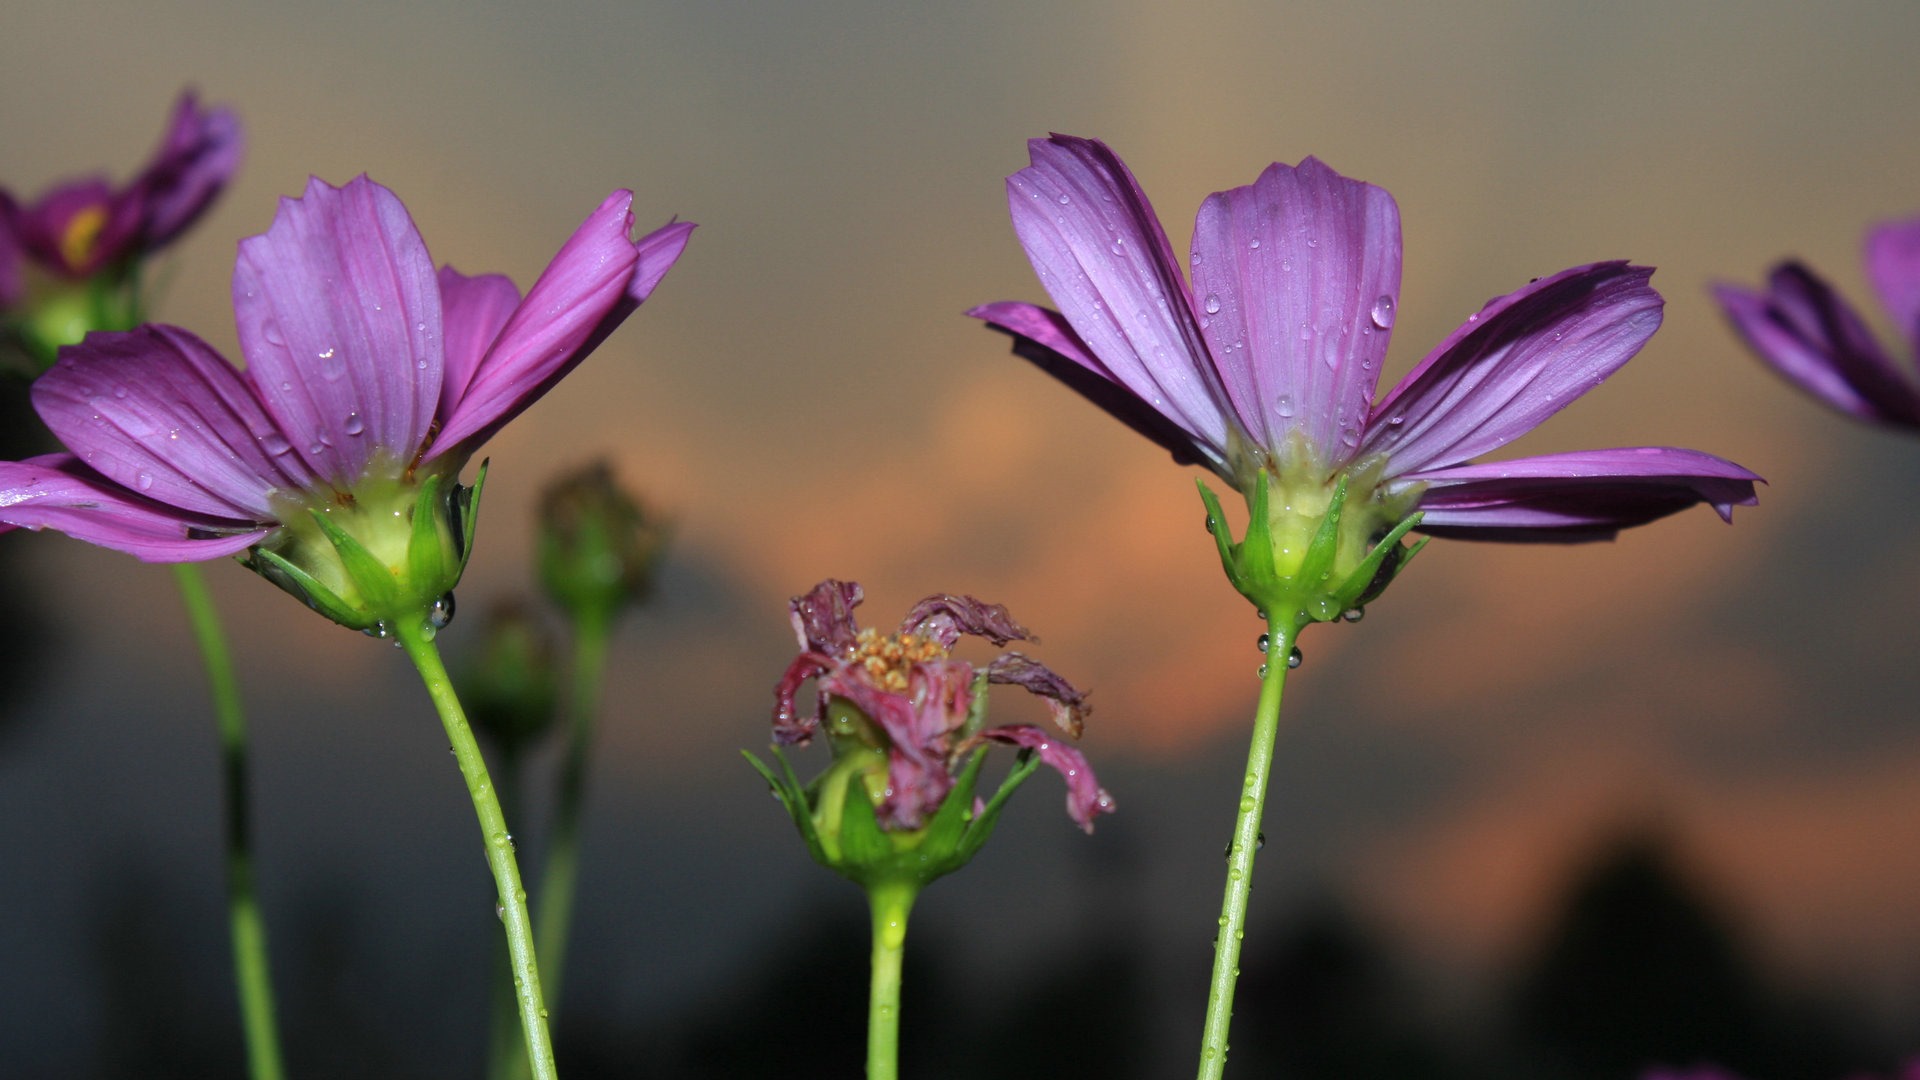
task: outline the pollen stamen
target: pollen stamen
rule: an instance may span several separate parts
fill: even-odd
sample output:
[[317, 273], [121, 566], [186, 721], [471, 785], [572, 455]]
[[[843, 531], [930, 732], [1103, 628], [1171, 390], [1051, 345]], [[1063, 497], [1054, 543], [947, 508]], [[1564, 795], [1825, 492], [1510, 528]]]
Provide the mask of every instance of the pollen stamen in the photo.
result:
[[886, 691], [902, 693], [908, 690], [910, 669], [915, 663], [945, 659], [949, 652], [935, 640], [916, 635], [899, 633], [882, 636], [871, 627], [858, 631], [850, 662], [863, 670], [874, 685]]

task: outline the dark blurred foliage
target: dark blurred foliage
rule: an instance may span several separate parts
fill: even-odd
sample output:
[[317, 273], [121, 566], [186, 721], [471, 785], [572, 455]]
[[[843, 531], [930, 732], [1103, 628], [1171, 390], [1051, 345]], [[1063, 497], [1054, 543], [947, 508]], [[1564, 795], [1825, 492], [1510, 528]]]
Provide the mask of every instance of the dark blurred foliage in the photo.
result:
[[[1762, 979], [1730, 922], [1681, 873], [1659, 839], [1641, 832], [1609, 847], [1568, 887], [1561, 912], [1494, 1017], [1474, 1020], [1415, 989], [1380, 938], [1346, 906], [1325, 897], [1254, 937], [1236, 1005], [1232, 1073], [1244, 1077], [1453, 1080], [1637, 1080], [1647, 1065], [1720, 1062], [1751, 1080], [1836, 1080], [1897, 1059], [1888, 1035], [1786, 997]], [[1145, 1079], [1155, 1067], [1144, 1046], [1192, 1034], [1167, 1031], [1152, 1002], [1173, 992], [1120, 918], [1093, 918], [1085, 933], [994, 977], [990, 992], [962, 991], [953, 940], [931, 925], [917, 927], [909, 948], [902, 1048], [902, 1074], [927, 1080], [968, 1077]], [[576, 987], [558, 1032], [562, 1066], [569, 1078], [845, 1077], [859, 1075], [864, 1051], [867, 927], [863, 901], [850, 887], [800, 911], [718, 995], [642, 1027], [593, 1006], [605, 988]], [[190, 912], [157, 870], [134, 859], [100, 880], [91, 957], [102, 1037], [44, 1076], [237, 1079], [242, 1067], [223, 952], [212, 940], [182, 940], [179, 925], [212, 923]], [[374, 902], [341, 894], [309, 900], [277, 933], [290, 1060], [304, 1078], [464, 1076], [478, 1068], [479, 1042], [438, 1054], [395, 1038], [408, 1024], [396, 1011], [430, 1007], [345, 978], [366, 943], [356, 931], [355, 905]], [[432, 957], [377, 959], [415, 965]]]

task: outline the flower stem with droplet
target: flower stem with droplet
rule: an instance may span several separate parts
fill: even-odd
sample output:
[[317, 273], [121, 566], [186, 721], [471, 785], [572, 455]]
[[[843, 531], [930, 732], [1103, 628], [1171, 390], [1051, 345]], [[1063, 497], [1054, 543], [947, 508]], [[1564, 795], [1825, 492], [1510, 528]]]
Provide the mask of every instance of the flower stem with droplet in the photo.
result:
[[868, 884], [867, 889], [872, 918], [872, 952], [870, 986], [867, 1080], [896, 1080], [898, 1073], [898, 1042], [902, 970], [908, 917], [920, 885], [912, 881], [883, 881]]
[[531, 924], [511, 836], [485, 762], [440, 656], [424, 609], [413, 616], [393, 621], [394, 635], [419, 672], [442, 721], [477, 814], [485, 843], [486, 856], [498, 892], [498, 910], [504, 924], [526, 1050], [535, 1078], [556, 1080], [557, 1076]]
[[1224, 1075], [1233, 998], [1250, 902], [1251, 879], [1255, 855], [1260, 844], [1261, 826], [1276, 740], [1282, 695], [1290, 658], [1299, 630], [1287, 621], [1275, 621], [1270, 628], [1264, 678], [1256, 712], [1246, 772], [1228, 855], [1227, 883], [1221, 911], [1198, 1076], [1202, 1080], [1217, 1080]]
[[221, 745], [224, 815], [225, 868], [234, 972], [251, 1080], [281, 1080], [284, 1074], [264, 925], [254, 885], [251, 850], [248, 744], [245, 718], [226, 636], [200, 567], [195, 563], [175, 563], [172, 567], [207, 674]]

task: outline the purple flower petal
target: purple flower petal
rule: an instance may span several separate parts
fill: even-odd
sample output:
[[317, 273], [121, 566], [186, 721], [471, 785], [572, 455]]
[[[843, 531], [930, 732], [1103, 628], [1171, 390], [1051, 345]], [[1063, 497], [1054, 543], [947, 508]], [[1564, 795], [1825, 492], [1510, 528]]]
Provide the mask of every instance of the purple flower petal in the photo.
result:
[[450, 415], [470, 384], [486, 353], [522, 300], [517, 288], [504, 274], [486, 274], [468, 277], [448, 266], [440, 269], [438, 277], [442, 300], [445, 366], [440, 392], [439, 415]]
[[1783, 378], [1834, 409], [1863, 420], [1894, 423], [1877, 402], [1871, 401], [1846, 381], [1834, 365], [1825, 346], [1804, 340], [1785, 320], [1775, 317], [1767, 295], [1727, 283], [1714, 286], [1713, 294], [1732, 325], [1757, 356]]
[[806, 681], [832, 669], [834, 665], [832, 659], [809, 650], [796, 657], [777, 684], [775, 690], [776, 703], [772, 723], [775, 742], [780, 745], [806, 745], [822, 723], [818, 701], [812, 711], [803, 715], [799, 711], [796, 700], [797, 691]]
[[1111, 796], [1099, 786], [1096, 778], [1082, 753], [1039, 728], [1025, 725], [1012, 725], [989, 729], [982, 733], [988, 739], [1032, 749], [1040, 755], [1042, 761], [1060, 773], [1067, 784], [1067, 813], [1085, 832], [1092, 833], [1095, 815], [1113, 812], [1117, 807]]
[[1899, 330], [1911, 344], [1920, 350], [1920, 219], [1883, 224], [1869, 232], [1865, 247], [1866, 270], [1869, 278]]
[[828, 579], [818, 584], [808, 594], [790, 599], [790, 621], [801, 649], [819, 653], [838, 659], [846, 658], [853, 650], [858, 629], [851, 611], [863, 601], [863, 590], [858, 583]]
[[1152, 208], [1122, 161], [1101, 142], [1057, 135], [1028, 143], [1032, 165], [1008, 177], [1007, 188], [1014, 228], [1042, 283], [1067, 322], [1114, 378], [1210, 450], [1210, 457], [1223, 460], [1230, 421], [1228, 400], [1202, 338], [1186, 283]]
[[1569, 269], [1494, 300], [1455, 331], [1373, 410], [1361, 454], [1387, 453], [1394, 475], [1461, 462], [1498, 448], [1528, 432], [1605, 379], [1633, 356], [1660, 325], [1663, 300], [1648, 284], [1652, 269], [1609, 262]]
[[40, 265], [54, 274], [70, 278], [85, 278], [126, 253], [141, 225], [143, 210], [137, 192], [118, 197], [103, 176], [64, 183], [46, 192], [34, 205], [15, 214], [15, 230], [22, 248]]
[[269, 232], [240, 242], [232, 289], [236, 321], [250, 380], [315, 474], [347, 486], [359, 479], [376, 450], [384, 450], [403, 466], [411, 463], [433, 421], [443, 370], [441, 302], [433, 263], [406, 209], [392, 192], [362, 176], [337, 189], [314, 178], [302, 199], [283, 199]]
[[243, 150], [243, 135], [236, 116], [228, 108], [200, 109], [195, 95], [189, 90], [178, 98], [171, 124], [150, 164], [130, 185], [144, 205], [141, 245], [149, 249], [163, 245], [190, 226], [207, 208], [238, 169]]
[[83, 344], [62, 349], [58, 364], [33, 385], [34, 406], [55, 436], [95, 472], [136, 494], [199, 515], [257, 521], [272, 520], [268, 494], [275, 489], [298, 491], [313, 485], [313, 478], [242, 376], [208, 346], [183, 329], [154, 325], [123, 333], [94, 333]]
[[949, 594], [936, 594], [917, 602], [902, 621], [901, 631], [936, 641], [944, 648], [951, 649], [962, 634], [988, 638], [996, 647], [1015, 640], [1038, 640], [1013, 619], [1005, 606], [978, 600], [972, 597]]
[[1008, 652], [995, 658], [987, 667], [989, 683], [1017, 685], [1044, 699], [1048, 706], [1054, 723], [1071, 737], [1078, 738], [1082, 733], [1085, 718], [1092, 713], [1091, 706], [1086, 703], [1086, 693], [1078, 690], [1043, 664], [1019, 652]]
[[1609, 539], [1621, 528], [1642, 524], [1703, 502], [1714, 507], [1724, 520], [1731, 521], [1732, 506], [1756, 503], [1755, 484], [1762, 478], [1734, 463], [1697, 451], [1659, 446], [1565, 453], [1445, 468], [1409, 474], [1398, 479], [1428, 484], [1418, 506], [1424, 515], [1419, 531], [1460, 539], [1575, 541]]
[[13, 527], [33, 529], [53, 528], [74, 538], [133, 555], [147, 562], [203, 561], [238, 553], [262, 539], [269, 530], [246, 528], [249, 524], [201, 517], [147, 500], [101, 480], [68, 454], [54, 454], [18, 462], [0, 462], [0, 531]]
[[1200, 324], [1241, 424], [1261, 447], [1284, 452], [1293, 433], [1301, 434], [1324, 468], [1345, 464], [1359, 443], [1389, 340], [1400, 283], [1401, 239], [1397, 205], [1384, 189], [1346, 178], [1310, 156], [1296, 168], [1274, 163], [1253, 184], [1208, 196], [1197, 215], [1192, 252], [1193, 293], [1199, 300]]
[[674, 223], [637, 241], [632, 241], [631, 191], [614, 191], [568, 239], [502, 329], [458, 401], [442, 409], [442, 427], [431, 449], [432, 457], [479, 445], [563, 378], [645, 298], [683, 250], [693, 224]]
[[998, 302], [970, 309], [966, 314], [986, 321], [993, 328], [1014, 336], [1013, 352], [1169, 452], [1178, 465], [1202, 465], [1226, 478], [1228, 466], [1217, 450], [1195, 438], [1118, 381], [1091, 354], [1059, 313], [1038, 306], [1019, 302]]

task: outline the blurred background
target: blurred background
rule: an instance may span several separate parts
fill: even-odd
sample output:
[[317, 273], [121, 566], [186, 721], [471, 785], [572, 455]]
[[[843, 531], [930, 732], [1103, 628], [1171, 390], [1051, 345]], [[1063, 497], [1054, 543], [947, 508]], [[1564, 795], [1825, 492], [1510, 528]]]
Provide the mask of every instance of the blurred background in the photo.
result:
[[[1808, 259], [1888, 332], [1858, 269], [1868, 223], [1920, 211], [1920, 5], [1393, 3], [807, 3], [133, 3], [15, 0], [0, 18], [0, 182], [23, 196], [96, 169], [123, 180], [146, 158], [182, 85], [241, 113], [250, 145], [242, 173], [211, 214], [161, 261], [153, 310], [236, 355], [228, 289], [235, 240], [265, 230], [278, 197], [366, 172], [401, 194], [438, 261], [527, 283], [608, 189], [631, 186], [643, 228], [677, 215], [702, 226], [656, 296], [579, 371], [494, 441], [480, 543], [444, 645], [457, 658], [487, 604], [532, 589], [530, 511], [549, 477], [601, 456], [677, 525], [659, 591], [616, 637], [559, 1046], [570, 1076], [848, 1075], [858, 1069], [866, 958], [860, 894], [814, 864], [737, 750], [765, 746], [772, 685], [793, 653], [785, 601], [828, 575], [867, 585], [866, 622], [889, 627], [922, 594], [955, 590], [1002, 602], [1043, 636], [1042, 659], [1095, 693], [1085, 748], [1121, 809], [1085, 838], [1061, 814], [1057, 780], [1037, 777], [972, 868], [931, 888], [915, 912], [903, 1057], [909, 1075], [1178, 1075], [1194, 1058], [1229, 823], [1257, 684], [1256, 618], [1220, 575], [1188, 470], [1050, 381], [960, 312], [978, 302], [1045, 298], [1008, 226], [1002, 180], [1048, 130], [1104, 138], [1128, 160], [1182, 252], [1201, 198], [1309, 153], [1398, 197], [1406, 235], [1391, 381], [1486, 299], [1573, 264], [1621, 256], [1658, 267], [1667, 323], [1635, 363], [1517, 447], [1521, 453], [1635, 444], [1692, 445], [1748, 464], [1771, 482], [1730, 528], [1700, 509], [1594, 546], [1435, 544], [1359, 625], [1312, 629], [1289, 690], [1234, 1040], [1240, 1076], [1631, 1076], [1640, 1064], [1718, 1059], [1761, 1079], [1881, 1068], [1920, 1048], [1920, 673], [1911, 655], [1920, 580], [1920, 445], [1833, 416], [1744, 355], [1705, 295], [1711, 280], [1755, 281], [1783, 255]], [[229, 1077], [241, 1069], [221, 899], [216, 745], [197, 659], [166, 573], [50, 533], [8, 535], [0, 774], [0, 1076]], [[477, 1076], [497, 920], [469, 805], [427, 701], [400, 653], [317, 619], [245, 570], [209, 567], [235, 639], [254, 735], [259, 873], [295, 1076]], [[995, 719], [1032, 719], [1010, 694]], [[540, 820], [515, 830], [538, 853]]]

